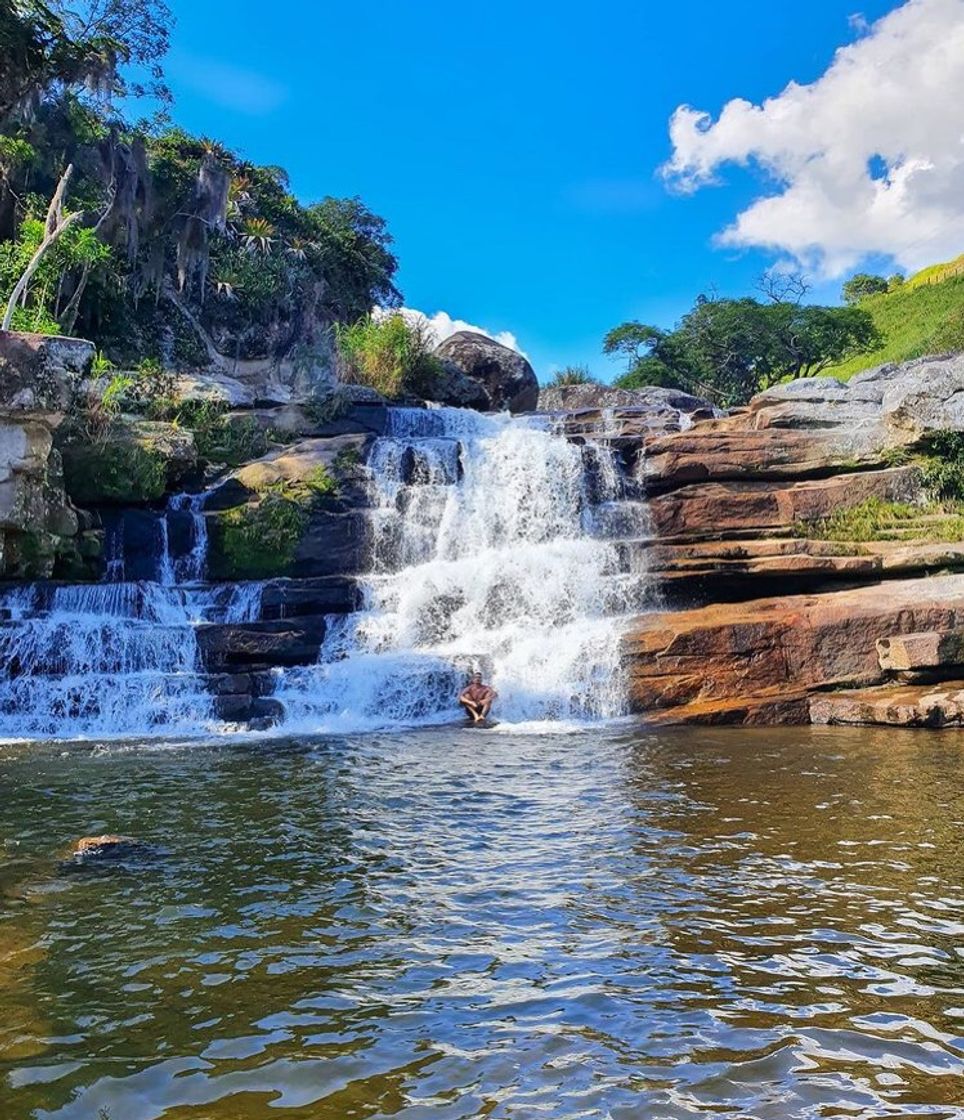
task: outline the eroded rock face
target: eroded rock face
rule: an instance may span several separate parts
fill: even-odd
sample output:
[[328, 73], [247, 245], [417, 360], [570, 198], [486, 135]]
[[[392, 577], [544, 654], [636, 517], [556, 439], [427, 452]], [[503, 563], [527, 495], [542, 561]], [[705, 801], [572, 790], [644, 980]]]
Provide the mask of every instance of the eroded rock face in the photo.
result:
[[559, 412], [606, 409], [641, 409], [654, 412], [669, 409], [685, 415], [701, 412], [713, 415], [715, 411], [710, 402], [680, 390], [656, 386], [652, 386], [635, 389], [624, 389], [606, 385], [588, 383], [584, 384], [544, 388], [540, 391], [538, 404], [540, 411]]
[[884, 501], [914, 502], [922, 496], [921, 472], [915, 467], [908, 466], [853, 474], [842, 474], [830, 478], [779, 483], [774, 482], [712, 483], [690, 485], [653, 498], [650, 503], [651, 521], [657, 536], [695, 538], [771, 530], [791, 531], [799, 523], [817, 521], [828, 517], [836, 510], [874, 498]]
[[435, 350], [435, 356], [443, 362], [450, 378], [459, 373], [482, 387], [489, 403], [472, 406], [500, 411], [507, 410], [514, 413], [534, 410], [538, 405], [539, 389], [538, 382], [531, 365], [522, 355], [483, 335], [468, 331], [461, 331], [449, 337]]
[[80, 340], [0, 331], [0, 576], [48, 577], [53, 573], [57, 556], [64, 553], [67, 540], [77, 533], [79, 523], [65, 496], [59, 453], [54, 448], [54, 434], [71, 400], [75, 385], [87, 374], [95, 351], [92, 344]]

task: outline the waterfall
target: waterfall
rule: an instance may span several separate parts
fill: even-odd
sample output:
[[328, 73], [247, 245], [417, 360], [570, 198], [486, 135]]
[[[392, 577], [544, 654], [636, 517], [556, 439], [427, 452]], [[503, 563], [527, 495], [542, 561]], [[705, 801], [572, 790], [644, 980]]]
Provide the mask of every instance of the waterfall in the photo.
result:
[[[172, 583], [179, 585], [204, 582], [206, 572], [208, 542], [207, 523], [202, 511], [207, 495], [203, 492], [197, 494], [181, 494], [171, 498], [168, 507], [169, 513], [183, 511], [187, 513], [190, 519], [191, 531], [191, 548], [183, 557], [170, 561], [169, 568]], [[168, 540], [168, 555], [171, 547]]]
[[[197, 734], [218, 728], [199, 655], [195, 626], [205, 622], [251, 622], [260, 618], [263, 583], [202, 586], [207, 560], [207, 534], [202, 495], [177, 495], [162, 515], [141, 515], [147, 526], [125, 551], [125, 522], [121, 516], [107, 532], [105, 582], [94, 585], [60, 586], [41, 583], [15, 588], [0, 596], [0, 609], [6, 621], [0, 623], [0, 737], [62, 738], [147, 736], [161, 734]], [[188, 517], [191, 533], [187, 549], [175, 549], [172, 517]], [[126, 580], [127, 569], [136, 566], [151, 572], [152, 579]], [[151, 556], [140, 555], [146, 542], [152, 546]]]
[[469, 670], [479, 667], [499, 693], [497, 716], [512, 723], [598, 719], [622, 714], [624, 693], [619, 654], [621, 617], [642, 605], [646, 578], [625, 570], [615, 543], [607, 537], [603, 512], [622, 498], [622, 478], [608, 449], [574, 445], [554, 432], [547, 418], [495, 416], [445, 409], [392, 409], [387, 434], [376, 441], [369, 458], [372, 495], [373, 572], [364, 582], [363, 610], [331, 624], [317, 666], [280, 672], [275, 695], [285, 703], [288, 728], [311, 730], [346, 730], [387, 725], [443, 722], [459, 716], [455, 698]]
[[57, 587], [37, 585], [9, 593], [1, 603], [12, 619], [0, 627], [0, 737], [65, 738], [156, 734], [162, 732], [195, 733], [213, 724], [212, 699], [204, 687], [194, 632], [179, 592], [152, 582]]

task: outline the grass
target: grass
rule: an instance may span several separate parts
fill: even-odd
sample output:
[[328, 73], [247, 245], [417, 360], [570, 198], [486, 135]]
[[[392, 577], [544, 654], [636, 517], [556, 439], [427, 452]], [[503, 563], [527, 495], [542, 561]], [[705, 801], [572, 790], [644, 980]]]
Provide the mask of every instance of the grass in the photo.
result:
[[599, 379], [592, 375], [587, 365], [575, 366], [569, 365], [558, 371], [547, 384], [546, 388], [557, 388], [588, 384], [593, 385], [600, 385]]
[[824, 371], [826, 375], [846, 380], [859, 372], [887, 362], [899, 362], [931, 354], [964, 349], [964, 256], [955, 261], [925, 269], [892, 291], [864, 298], [859, 306], [870, 313], [885, 342], [876, 350], [855, 356]]
[[964, 506], [959, 502], [942, 502], [932, 501], [924, 505], [915, 505], [872, 498], [849, 508], [837, 510], [828, 518], [795, 526], [796, 535], [812, 539], [845, 542], [898, 541], [964, 541]]
[[407, 395], [428, 396], [442, 373], [441, 362], [431, 354], [432, 343], [429, 328], [418, 322], [409, 321], [401, 313], [396, 312], [384, 316], [363, 318], [354, 323], [336, 326], [336, 336], [344, 368], [344, 380], [369, 387], [391, 400]]

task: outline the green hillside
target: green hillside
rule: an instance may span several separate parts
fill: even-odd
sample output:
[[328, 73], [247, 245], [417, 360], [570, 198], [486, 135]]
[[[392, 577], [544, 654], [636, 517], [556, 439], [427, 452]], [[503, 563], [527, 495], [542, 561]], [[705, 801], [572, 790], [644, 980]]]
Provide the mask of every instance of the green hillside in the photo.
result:
[[964, 350], [964, 255], [954, 260], [926, 268], [892, 291], [867, 297], [858, 305], [870, 313], [885, 340], [880, 348], [827, 369], [825, 373], [845, 380], [861, 371], [889, 361], [899, 361], [950, 350]]

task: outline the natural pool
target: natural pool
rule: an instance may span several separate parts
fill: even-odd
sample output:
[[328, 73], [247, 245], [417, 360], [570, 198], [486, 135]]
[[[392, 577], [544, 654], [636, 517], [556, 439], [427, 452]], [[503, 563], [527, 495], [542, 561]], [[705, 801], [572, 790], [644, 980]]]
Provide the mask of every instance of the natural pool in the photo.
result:
[[[964, 1117], [964, 740], [961, 735], [803, 729], [647, 732], [621, 727], [551, 736], [450, 730], [336, 739], [168, 744], [0, 747], [0, 1117], [69, 1120], [229, 1120], [368, 1117], [658, 1118]], [[151, 847], [143, 861], [106, 870], [63, 873], [57, 859], [76, 837], [105, 831], [133, 834]]]

